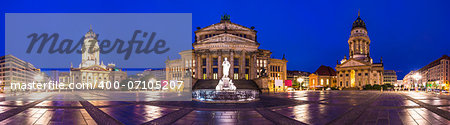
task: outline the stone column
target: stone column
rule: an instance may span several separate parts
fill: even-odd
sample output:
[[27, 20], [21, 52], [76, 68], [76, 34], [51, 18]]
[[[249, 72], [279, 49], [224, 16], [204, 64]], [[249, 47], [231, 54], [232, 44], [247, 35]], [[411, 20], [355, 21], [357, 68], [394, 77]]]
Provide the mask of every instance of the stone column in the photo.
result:
[[257, 71], [255, 64], [256, 66], [256, 57], [254, 53], [251, 53], [250, 56], [250, 62], [249, 67], [250, 65], [249, 74], [249, 79], [255, 79], [256, 77], [256, 69]]
[[196, 73], [197, 79], [202, 79], [202, 69], [201, 60], [202, 62], [201, 58], [201, 54], [197, 53], [196, 56], [197, 60], [196, 58], [196, 64], [197, 62], [196, 66], [197, 70]]
[[240, 63], [239, 68], [240, 66], [239, 73], [239, 78], [241, 79], [245, 79], [245, 66], [246, 68], [245, 62], [246, 56], [245, 58], [246, 54], [245, 54], [246, 52], [245, 51], [241, 51], [241, 55], [239, 63]]
[[218, 65], [218, 79], [221, 79], [223, 75], [222, 72], [223, 72], [222, 69], [222, 62], [223, 64], [222, 57], [222, 53], [223, 52], [219, 51], [218, 56], [218, 63], [217, 61]]
[[233, 79], [234, 79], [234, 51], [230, 50], [230, 55], [229, 59], [230, 57], [229, 61], [231, 65], [229, 71], [229, 77]]
[[206, 73], [207, 79], [211, 79], [212, 77], [211, 76], [212, 72], [211, 65], [211, 52], [208, 52], [206, 56], [206, 62], [207, 60], [206, 65]]

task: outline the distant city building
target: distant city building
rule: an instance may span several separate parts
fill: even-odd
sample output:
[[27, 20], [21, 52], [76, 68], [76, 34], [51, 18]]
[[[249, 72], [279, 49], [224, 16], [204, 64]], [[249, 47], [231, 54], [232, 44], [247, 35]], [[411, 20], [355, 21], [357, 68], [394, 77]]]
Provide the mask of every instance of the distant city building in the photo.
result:
[[300, 78], [303, 82], [303, 84], [305, 87], [309, 86], [309, 75], [312, 73], [301, 71], [287, 71], [287, 80], [292, 80], [294, 82], [299, 82], [296, 80], [300, 80]]
[[[214, 24], [203, 28], [197, 28], [198, 30], [194, 32], [195, 34], [195, 41], [193, 44], [193, 51], [186, 51], [180, 52], [181, 59], [175, 60], [166, 60], [166, 77], [169, 79], [179, 79], [189, 75], [190, 72], [194, 79], [203, 80], [218, 80], [223, 76], [222, 63], [225, 59], [230, 62], [231, 66], [228, 76], [234, 80], [254, 80], [261, 77], [269, 77], [269, 85], [261, 85], [259, 86], [267, 90], [267, 87], [274, 88], [274, 80], [286, 80], [287, 65], [286, 67], [287, 60], [283, 57], [282, 59], [276, 59], [270, 58], [272, 53], [268, 50], [258, 49], [260, 44], [257, 40], [257, 33], [253, 26], [250, 28], [231, 22], [229, 15], [224, 15], [219, 23]], [[244, 83], [253, 83], [248, 81], [247, 81]], [[217, 84], [216, 82], [212, 83], [210, 84]]]
[[440, 85], [442, 86], [443, 82], [448, 87], [450, 76], [450, 70], [449, 66], [450, 58], [448, 55], [443, 55], [443, 56], [436, 60], [435, 60], [417, 71], [422, 77], [419, 81], [419, 83], [426, 84], [429, 86], [435, 86]]
[[395, 85], [393, 84], [397, 83], [397, 76], [395, 71], [393, 70], [384, 70], [383, 77], [383, 84], [388, 84]]
[[114, 81], [119, 81], [119, 82], [125, 79], [126, 79], [126, 72], [124, 72], [119, 69], [115, 68], [115, 64], [110, 64], [108, 68], [102, 61], [100, 64], [100, 51], [88, 52], [87, 52], [89, 48], [93, 47], [93, 50], [99, 50], [99, 47], [96, 34], [93, 31], [91, 27], [90, 30], [85, 34], [85, 38], [84, 40], [82, 49], [86, 49], [84, 50], [83, 50], [81, 63], [80, 63], [78, 68], [73, 68], [71, 64], [70, 75], [70, 79], [71, 83], [92, 83], [96, 82], [99, 83], [102, 81], [106, 82], [107, 81], [116, 82]]
[[59, 72], [58, 82], [61, 83], [69, 84], [70, 82], [70, 73], [68, 72]]
[[[287, 78], [287, 64], [286, 66], [287, 61], [283, 55], [283, 58], [281, 59], [276, 59], [270, 58], [269, 61], [269, 69], [268, 71], [270, 80], [286, 80]], [[259, 77], [259, 75], [256, 76]]]
[[8, 55], [0, 57], [0, 85], [1, 89], [0, 91], [3, 92], [11, 90], [10, 85], [12, 83], [32, 83], [33, 81], [38, 82], [45, 81], [45, 76], [41, 73], [39, 69], [35, 68], [33, 65], [28, 62], [22, 60], [12, 55]]
[[166, 71], [163, 67], [163, 69], [148, 69], [143, 72], [143, 75], [144, 77], [147, 76], [150, 78], [153, 78], [157, 80], [167, 80], [166, 77]]
[[405, 75], [402, 81], [402, 83], [408, 87], [413, 87], [416, 82], [417, 84], [417, 82], [414, 78], [413, 76], [418, 72], [414, 71], [411, 71], [406, 75]]
[[167, 59], [166, 63], [165, 74], [165, 80], [179, 80], [192, 79], [192, 76], [195, 75], [195, 68], [193, 68], [196, 64], [195, 60], [193, 58], [193, 51], [191, 50], [186, 50], [179, 53], [179, 54], [181, 57], [182, 58], [173, 60]]
[[115, 82], [116, 81], [120, 82], [126, 79], [127, 79], [127, 72], [123, 71], [115, 66], [115, 64], [108, 64], [107, 68], [110, 72], [109, 73], [109, 80], [111, 80], [111, 82]]
[[50, 72], [50, 76], [51, 80], [55, 82], [59, 82], [59, 76], [60, 72], [57, 70], [53, 70], [51, 71]]
[[336, 72], [332, 67], [321, 65], [315, 72], [309, 75], [309, 88], [314, 89], [321, 88], [336, 87], [336, 81], [337, 83], [336, 76]]
[[338, 83], [338, 86], [342, 88], [357, 88], [361, 89], [364, 85], [373, 85], [377, 84], [379, 85], [383, 84], [383, 74], [384, 68], [382, 58], [380, 59], [380, 63], [374, 63], [372, 58], [370, 56], [370, 44], [371, 42], [369, 38], [365, 23], [360, 17], [358, 12], [358, 17], [353, 23], [350, 37], [348, 41], [349, 49], [349, 58], [345, 57], [338, 63], [336, 67]]

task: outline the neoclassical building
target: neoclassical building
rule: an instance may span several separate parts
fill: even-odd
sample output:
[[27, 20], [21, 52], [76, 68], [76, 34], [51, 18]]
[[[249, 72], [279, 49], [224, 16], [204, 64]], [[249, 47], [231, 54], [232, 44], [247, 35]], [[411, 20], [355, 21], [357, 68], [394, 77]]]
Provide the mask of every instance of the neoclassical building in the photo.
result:
[[382, 58], [380, 59], [380, 63], [374, 63], [372, 58], [370, 56], [370, 45], [371, 41], [370, 41], [365, 23], [361, 18], [358, 12], [358, 17], [353, 23], [350, 37], [348, 41], [349, 49], [349, 58], [345, 57], [338, 63], [336, 67], [338, 83], [338, 87], [345, 88], [357, 88], [361, 89], [364, 86], [368, 84], [372, 85], [376, 84], [380, 85], [383, 84], [383, 77], [384, 67], [382, 62]]
[[180, 53], [182, 59], [174, 60], [166, 60], [166, 77], [169, 79], [181, 79], [186, 76], [186, 72], [192, 73], [193, 78], [201, 80], [218, 80], [223, 76], [222, 63], [226, 58], [231, 64], [228, 76], [235, 80], [253, 80], [264, 76], [268, 76], [270, 80], [286, 80], [287, 67], [286, 66], [287, 61], [283, 56], [283, 59], [276, 59], [270, 58], [272, 53], [268, 50], [258, 49], [260, 44], [257, 40], [257, 31], [252, 27], [249, 28], [232, 22], [231, 23], [229, 15], [223, 15], [220, 22], [203, 28], [198, 28], [195, 32], [195, 40], [192, 51], [184, 51]]
[[104, 65], [102, 61], [100, 64], [100, 51], [98, 51], [88, 52], [90, 47], [93, 47], [93, 50], [99, 50], [99, 47], [96, 35], [93, 31], [91, 27], [90, 30], [85, 34], [85, 38], [82, 46], [82, 51], [86, 51], [82, 53], [82, 58], [81, 63], [80, 63], [78, 68], [74, 68], [71, 63], [70, 74], [70, 82], [73, 83], [92, 83], [96, 82], [99, 83], [102, 81], [109, 81], [113, 82], [115, 81], [119, 81], [119, 82], [127, 78], [127, 73], [115, 67], [115, 64], [108, 64], [108, 66]]

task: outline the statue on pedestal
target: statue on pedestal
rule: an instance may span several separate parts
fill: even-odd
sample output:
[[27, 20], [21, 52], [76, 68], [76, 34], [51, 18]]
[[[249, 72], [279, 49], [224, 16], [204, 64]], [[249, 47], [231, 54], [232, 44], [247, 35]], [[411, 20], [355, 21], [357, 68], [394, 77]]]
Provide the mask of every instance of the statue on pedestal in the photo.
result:
[[224, 58], [224, 60], [222, 64], [223, 68], [223, 76], [216, 87], [216, 90], [222, 91], [223, 90], [229, 90], [233, 91], [236, 90], [236, 85], [235, 87], [233, 82], [232, 84], [232, 80], [227, 76], [229, 76], [228, 73], [229, 75], [229, 70], [231, 66], [229, 61], [227, 61], [227, 58]]

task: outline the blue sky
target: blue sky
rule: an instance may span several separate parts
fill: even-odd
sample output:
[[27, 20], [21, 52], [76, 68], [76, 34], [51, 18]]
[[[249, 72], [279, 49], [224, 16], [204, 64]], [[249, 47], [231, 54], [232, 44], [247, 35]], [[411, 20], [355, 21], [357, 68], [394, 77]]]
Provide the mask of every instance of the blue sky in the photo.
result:
[[[61, 13], [192, 13], [192, 31], [197, 27], [204, 27], [219, 22], [220, 16], [226, 13], [231, 15], [231, 21], [248, 27], [255, 26], [258, 33], [258, 40], [261, 44], [260, 48], [271, 50], [274, 58], [281, 58], [284, 52], [288, 61], [288, 69], [313, 72], [321, 65], [335, 66], [336, 62], [348, 54], [348, 46], [347, 42], [350, 32], [352, 23], [357, 17], [358, 9], [360, 9], [362, 18], [366, 23], [371, 41], [371, 55], [376, 62], [382, 57], [386, 69], [396, 70], [400, 79], [411, 70], [416, 70], [445, 54], [450, 54], [450, 37], [447, 37], [450, 19], [450, 1], [438, 0], [429, 1], [405, 0], [394, 1], [390, 0], [383, 0], [325, 1], [319, 0], [315, 1], [266, 1], [218, 0], [188, 1], [184, 0], [156, 1], [87, 1], [79, 0], [75, 2], [61, 1], [51, 1], [45, 2], [39, 1], [3, 1], [0, 5], [1, 19], [4, 24], [4, 12], [17, 13], [52, 13], [56, 12]], [[4, 30], [4, 25], [0, 26]]]

